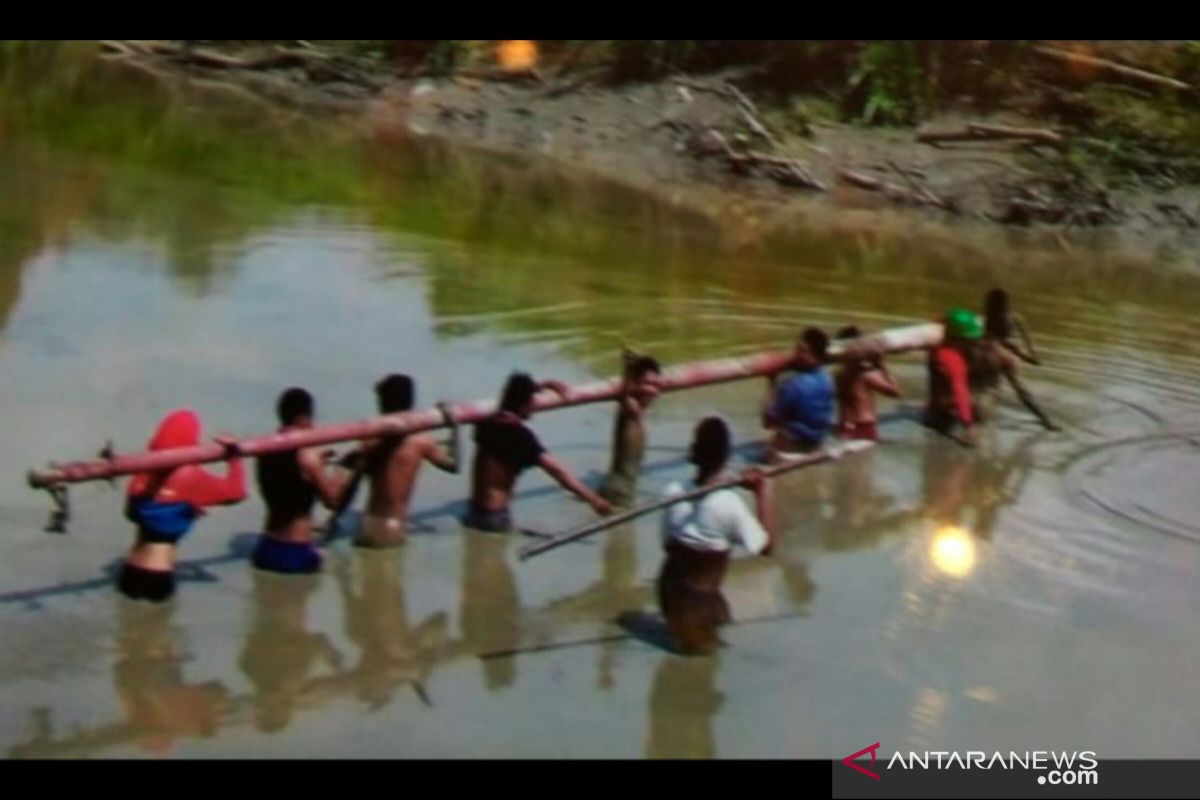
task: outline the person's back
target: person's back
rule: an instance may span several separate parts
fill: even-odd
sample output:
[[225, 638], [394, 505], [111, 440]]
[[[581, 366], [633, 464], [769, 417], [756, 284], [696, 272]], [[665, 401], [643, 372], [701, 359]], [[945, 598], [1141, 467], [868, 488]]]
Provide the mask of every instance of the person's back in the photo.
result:
[[[139, 473], [133, 476], [127, 488], [125, 516], [137, 525], [137, 538], [125, 561], [118, 579], [118, 589], [129, 598], [161, 603], [175, 592], [174, 569], [177, 545], [190, 531], [206, 507], [239, 503], [245, 496], [244, 472], [236, 445], [226, 436], [215, 439], [226, 448], [229, 459], [227, 476], [218, 477], [195, 465], [185, 465], [166, 472]], [[201, 437], [201, 424], [198, 415], [189, 409], [180, 409], [166, 416], [147, 446], [150, 451], [158, 451], [198, 445]]]
[[267, 508], [264, 530], [274, 537], [286, 540], [303, 541], [311, 536], [311, 514], [317, 499], [317, 488], [304, 477], [299, 461], [299, 451], [284, 451], [262, 455], [256, 461], [256, 478], [260, 494]]
[[780, 387], [774, 408], [775, 414], [781, 428], [795, 444], [802, 448], [820, 445], [833, 427], [834, 411], [834, 389], [832, 381], [826, 371], [820, 367], [813, 367], [791, 377]]
[[535, 382], [527, 373], [516, 373], [511, 375], [503, 390], [497, 413], [476, 426], [475, 439], [477, 446], [472, 472], [472, 489], [468, 513], [462, 521], [470, 528], [491, 532], [504, 532], [513, 529], [509, 506], [518, 475], [529, 467], [539, 466], [564, 488], [586, 502], [598, 513], [609, 513], [612, 507], [610, 503], [580, 482], [564, 464], [551, 456], [525, 422], [533, 413], [535, 395], [540, 388], [551, 388], [564, 397], [568, 394], [567, 387], [556, 381]]
[[[891, 397], [899, 397], [900, 388], [880, 358], [869, 361], [857, 361], [845, 364], [838, 369], [834, 380], [838, 404], [838, 432], [845, 438], [878, 441], [877, 417], [874, 397], [876, 393]], [[856, 326], [849, 326], [839, 332], [839, 339], [853, 339], [861, 335]]]
[[513, 488], [520, 473], [531, 467], [536, 466], [544, 448], [536, 436], [521, 419], [508, 412], [502, 412], [476, 426], [474, 439], [477, 446], [472, 472], [472, 506], [485, 515], [502, 516], [507, 513]]
[[[367, 443], [361, 452], [365, 462], [362, 468], [370, 483], [370, 492], [360, 534], [356, 539], [356, 544], [369, 547], [387, 547], [402, 544], [406, 538], [409, 507], [421, 466], [427, 459], [441, 470], [457, 473], [458, 469], [456, 438], [451, 443], [452, 456], [447, 454], [432, 435], [420, 433], [387, 437]], [[381, 379], [375, 386], [380, 414], [404, 413], [412, 409], [415, 398], [415, 384], [408, 375], [392, 374]], [[442, 410], [456, 437], [458, 430], [447, 409], [443, 405]]]
[[994, 418], [999, 405], [1000, 393], [1005, 375], [1015, 370], [1016, 360], [998, 340], [985, 337], [973, 350], [968, 366], [969, 370], [969, 380], [975, 411], [975, 417], [981, 423]]
[[[285, 574], [301, 574], [319, 571], [323, 559], [314, 544], [312, 510], [318, 498], [326, 508], [333, 508], [341, 501], [348, 487], [346, 481], [326, 474], [323, 455], [311, 447], [262, 455], [256, 466], [256, 477], [267, 511], [263, 535], [259, 537], [252, 559], [255, 568]], [[315, 401], [306, 390], [294, 386], [282, 393], [276, 407], [282, 432], [311, 429], [315, 416]]]
[[829, 342], [827, 335], [817, 328], [807, 328], [797, 342], [792, 364], [798, 372], [776, 388], [777, 375], [770, 378], [773, 395], [763, 414], [763, 424], [775, 431], [771, 441], [771, 458], [788, 454], [811, 452], [820, 446], [834, 425], [835, 388], [832, 380], [822, 367], [824, 363]]

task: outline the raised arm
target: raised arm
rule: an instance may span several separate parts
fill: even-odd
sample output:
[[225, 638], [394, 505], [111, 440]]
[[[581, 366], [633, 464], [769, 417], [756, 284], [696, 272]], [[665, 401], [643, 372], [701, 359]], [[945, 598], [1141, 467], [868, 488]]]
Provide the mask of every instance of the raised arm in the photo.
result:
[[228, 456], [226, 476], [215, 475], [199, 467], [193, 467], [179, 472], [179, 481], [172, 480], [173, 487], [189, 502], [198, 507], [235, 504], [242, 501], [246, 496], [244, 465], [240, 455], [240, 451], [232, 438], [227, 436], [218, 436], [213, 439], [225, 448]]
[[434, 438], [427, 439], [423, 450], [422, 456], [437, 468], [452, 474], [456, 474], [461, 470], [460, 457], [461, 449], [459, 424], [454, 418], [447, 403], [441, 402], [437, 405], [450, 429], [450, 435], [447, 441], [445, 450]]
[[882, 361], [878, 361], [875, 369], [866, 373], [865, 378], [868, 387], [874, 391], [892, 398], [899, 397], [902, 393], [898, 383]]

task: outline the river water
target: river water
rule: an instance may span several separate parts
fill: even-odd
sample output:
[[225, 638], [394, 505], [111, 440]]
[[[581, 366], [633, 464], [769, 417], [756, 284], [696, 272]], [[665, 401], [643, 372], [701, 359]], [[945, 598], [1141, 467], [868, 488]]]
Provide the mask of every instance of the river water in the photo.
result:
[[[0, 486], [0, 745], [9, 757], [839, 757], [881, 740], [885, 750], [1093, 749], [1100, 757], [1197, 757], [1200, 663], [1200, 458], [1198, 280], [1164, 270], [1119, 268], [1088, 252], [1036, 257], [1000, 250], [969, 263], [929, 249], [819, 229], [767, 246], [746, 248], [714, 219], [558, 166], [379, 133], [349, 120], [316, 123], [194, 87], [164, 86], [136, 71], [46, 44], [32, 53], [4, 53], [0, 93], [0, 437], [9, 476]], [[373, 382], [386, 371], [410, 371], [418, 380], [418, 404], [493, 396], [514, 368], [574, 382], [614, 373], [625, 341], [670, 363], [786, 347], [805, 324], [877, 328], [926, 320], [951, 304], [977, 305], [991, 285], [1004, 284], [1030, 325], [1048, 364], [1023, 371], [1029, 387], [1066, 431], [1048, 435], [1010, 402], [977, 451], [963, 451], [911, 421], [925, 390], [920, 357], [892, 360], [907, 396], [883, 407], [885, 443], [867, 454], [786, 477], [775, 491], [783, 541], [775, 558], [738, 560], [726, 588], [736, 619], [718, 656], [674, 657], [615, 623], [622, 614], [652, 611], [660, 555], [654, 517], [523, 563], [514, 553], [531, 540], [466, 533], [457, 521], [466, 489], [463, 477], [424, 473], [414, 498], [416, 531], [401, 552], [361, 552], [340, 541], [330, 548], [324, 575], [295, 580], [257, 574], [246, 559], [263, 512], [259, 498], [210, 514], [182, 544], [179, 596], [161, 609], [130, 603], [113, 592], [110, 573], [131, 540], [120, 489], [99, 482], [72, 489], [72, 531], [64, 537], [42, 532], [50, 502], [23, 484], [27, 468], [93, 455], [110, 440], [119, 451], [139, 450], [164, 412], [185, 404], [200, 411], [209, 429], [249, 435], [272, 429], [274, 397], [289, 384], [310, 387], [325, 421], [371, 415]], [[724, 413], [742, 443], [755, 439], [763, 385], [759, 380], [670, 395], [652, 410], [645, 495], [689, 474], [683, 456], [691, 425], [704, 413]], [[607, 466], [611, 408], [592, 406], [542, 415], [533, 424], [547, 446], [593, 482]], [[588, 519], [588, 511], [535, 473], [524, 477], [515, 509], [521, 526], [552, 533]]]

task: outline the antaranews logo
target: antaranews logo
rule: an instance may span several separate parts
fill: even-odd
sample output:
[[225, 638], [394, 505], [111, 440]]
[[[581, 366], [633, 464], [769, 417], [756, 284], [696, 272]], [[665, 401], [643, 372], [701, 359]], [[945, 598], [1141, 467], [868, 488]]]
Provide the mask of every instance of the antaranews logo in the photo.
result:
[[[900, 770], [911, 771], [920, 770], [931, 771], [956, 769], [966, 771], [1006, 770], [1011, 771], [1022, 770], [1036, 772], [1036, 782], [1040, 785], [1099, 785], [1098, 764], [1095, 751], [1039, 751], [1016, 752], [952, 751], [893, 752], [883, 771]], [[877, 742], [841, 759], [844, 765], [873, 780], [881, 780], [881, 775], [873, 770], [881, 744]], [[858, 762], [869, 755], [869, 765], [865, 767]]]

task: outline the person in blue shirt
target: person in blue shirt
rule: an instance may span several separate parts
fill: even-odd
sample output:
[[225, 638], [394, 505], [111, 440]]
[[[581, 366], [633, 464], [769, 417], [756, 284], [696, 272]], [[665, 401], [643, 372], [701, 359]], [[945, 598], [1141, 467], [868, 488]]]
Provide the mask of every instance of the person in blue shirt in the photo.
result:
[[833, 381], [823, 368], [829, 343], [828, 336], [818, 328], [810, 327], [804, 331], [796, 345], [793, 366], [797, 373], [780, 384], [778, 374], [769, 377], [772, 397], [764, 411], [762, 424], [773, 431], [769, 448], [770, 461], [785, 459], [790, 455], [810, 453], [820, 448], [834, 426], [835, 392]]

